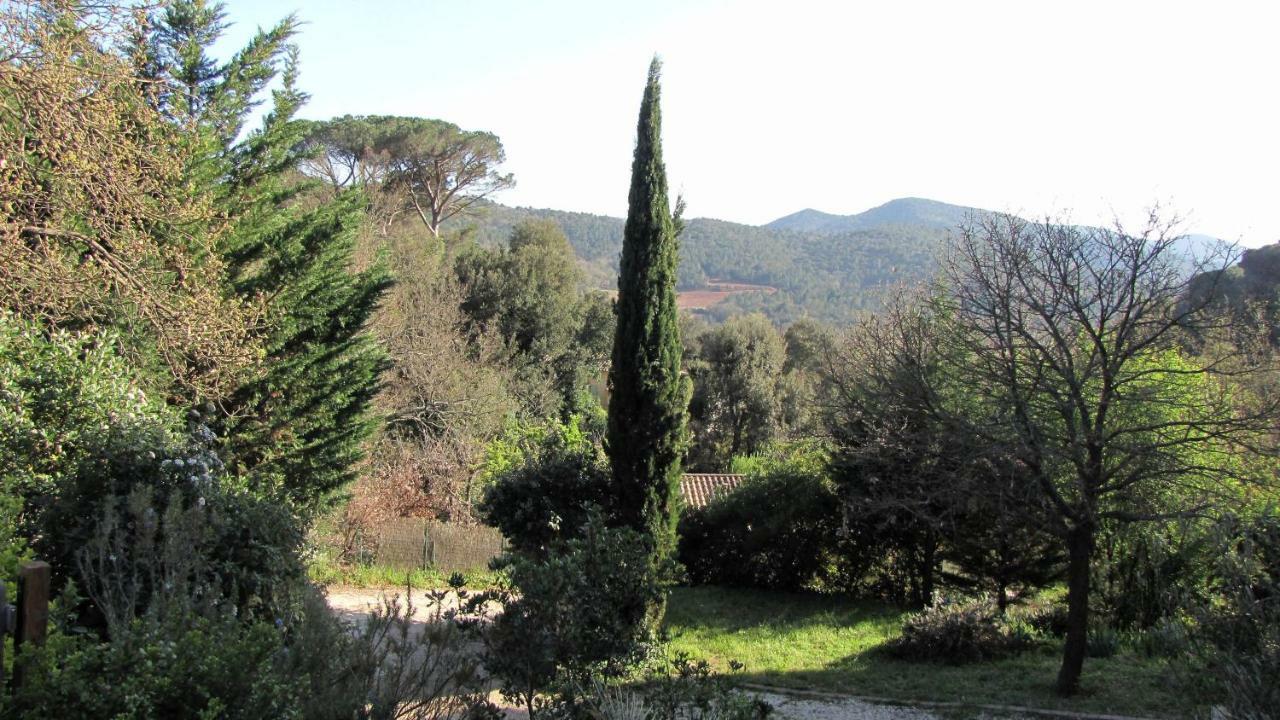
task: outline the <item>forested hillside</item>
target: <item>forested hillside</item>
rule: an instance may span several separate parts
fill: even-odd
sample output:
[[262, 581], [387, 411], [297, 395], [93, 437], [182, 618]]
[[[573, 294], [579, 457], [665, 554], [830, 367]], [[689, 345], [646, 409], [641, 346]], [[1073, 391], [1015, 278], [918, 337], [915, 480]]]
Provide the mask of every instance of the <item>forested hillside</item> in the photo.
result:
[[[862, 228], [836, 231], [801, 231], [740, 224], [705, 218], [688, 220], [682, 237], [679, 281], [681, 290], [701, 289], [714, 281], [749, 283], [779, 288], [776, 293], [740, 293], [707, 310], [715, 318], [760, 310], [777, 323], [808, 316], [831, 322], [849, 321], [861, 310], [877, 309], [885, 286], [925, 279], [934, 272], [934, 250], [947, 238], [947, 226], [929, 220], [908, 222], [911, 215], [898, 213], [879, 216], [893, 219], [877, 226], [874, 220], [867, 220]], [[468, 233], [481, 245], [501, 245], [520, 221], [533, 218], [554, 220], [561, 226], [587, 270], [588, 283], [604, 289], [614, 288], [623, 221], [613, 217], [544, 209], [514, 208], [490, 203], [482, 215], [455, 224], [453, 229]], [[967, 210], [940, 203], [913, 201], [896, 201]]]

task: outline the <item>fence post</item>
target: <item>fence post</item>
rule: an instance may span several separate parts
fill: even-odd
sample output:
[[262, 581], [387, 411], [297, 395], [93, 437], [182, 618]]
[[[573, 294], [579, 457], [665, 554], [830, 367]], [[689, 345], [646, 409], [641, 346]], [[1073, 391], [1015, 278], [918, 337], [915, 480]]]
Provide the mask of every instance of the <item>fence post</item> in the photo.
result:
[[[43, 645], [46, 640], [49, 611], [51, 568], [48, 563], [41, 561], [22, 563], [20, 568], [15, 638], [14, 642], [15, 662], [19, 659], [21, 646], [28, 643], [38, 646]], [[14, 673], [14, 687], [22, 685], [22, 668], [15, 664]]]
[[435, 567], [436, 560], [435, 555], [435, 547], [433, 533], [431, 532], [429, 524], [424, 524], [425, 548], [426, 562], [424, 568], [430, 568]]
[[4, 658], [5, 636], [11, 632], [9, 620], [9, 607], [7, 603], [6, 584], [0, 580], [0, 695], [4, 694], [6, 682], [6, 674], [4, 671]]

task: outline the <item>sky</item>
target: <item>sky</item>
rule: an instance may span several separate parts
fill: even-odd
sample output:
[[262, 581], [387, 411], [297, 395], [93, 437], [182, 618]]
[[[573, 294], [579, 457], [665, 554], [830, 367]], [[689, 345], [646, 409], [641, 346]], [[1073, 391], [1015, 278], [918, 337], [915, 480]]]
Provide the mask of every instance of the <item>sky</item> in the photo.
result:
[[624, 216], [638, 107], [650, 58], [662, 57], [664, 150], [671, 187], [688, 200], [688, 214], [758, 225], [805, 208], [847, 215], [905, 196], [1083, 223], [1138, 222], [1153, 205], [1183, 219], [1182, 228], [1257, 247], [1280, 239], [1280, 41], [1280, 5], [1267, 2], [1089, 2], [996, 2], [673, 0], [228, 0], [227, 50], [237, 47], [256, 29], [295, 11], [300, 18], [301, 87], [313, 96], [302, 116], [319, 120], [346, 114], [396, 114], [438, 118], [499, 135], [518, 185], [494, 198], [505, 204]]

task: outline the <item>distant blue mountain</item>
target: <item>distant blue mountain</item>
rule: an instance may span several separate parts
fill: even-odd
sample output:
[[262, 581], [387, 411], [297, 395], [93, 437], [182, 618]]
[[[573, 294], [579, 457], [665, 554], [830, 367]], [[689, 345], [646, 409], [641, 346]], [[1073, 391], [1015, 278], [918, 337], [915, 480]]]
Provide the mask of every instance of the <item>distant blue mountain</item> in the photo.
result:
[[769, 229], [833, 234], [851, 231], [870, 230], [893, 226], [911, 226], [945, 230], [955, 228], [972, 215], [986, 213], [990, 211], [950, 204], [922, 198], [899, 198], [855, 215], [836, 215], [812, 209], [806, 209], [778, 219], [763, 226]]
[[[1190, 259], [1201, 259], [1222, 257], [1224, 253], [1228, 252], [1234, 244], [1219, 238], [1202, 234], [1189, 234], [1179, 237], [1172, 247], [1181, 255]], [[1236, 249], [1234, 254], [1239, 254], [1243, 249]]]

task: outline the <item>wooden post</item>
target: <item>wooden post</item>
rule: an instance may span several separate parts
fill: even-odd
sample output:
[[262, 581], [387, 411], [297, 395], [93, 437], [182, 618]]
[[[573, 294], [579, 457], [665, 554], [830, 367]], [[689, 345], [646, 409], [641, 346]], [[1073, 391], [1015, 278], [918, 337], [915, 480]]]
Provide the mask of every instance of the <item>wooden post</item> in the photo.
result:
[[0, 696], [4, 693], [6, 682], [6, 674], [4, 671], [4, 653], [6, 636], [9, 631], [7, 624], [8, 608], [7, 601], [6, 586], [4, 582], [0, 580]]
[[[51, 568], [48, 563], [41, 561], [22, 563], [19, 573], [19, 587], [14, 647], [15, 651], [15, 662], [20, 659], [20, 648], [27, 643], [37, 646], [43, 645], [47, 636], [51, 575]], [[14, 673], [14, 687], [22, 685], [21, 666], [15, 664]]]

